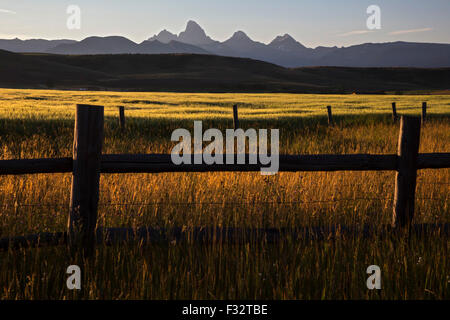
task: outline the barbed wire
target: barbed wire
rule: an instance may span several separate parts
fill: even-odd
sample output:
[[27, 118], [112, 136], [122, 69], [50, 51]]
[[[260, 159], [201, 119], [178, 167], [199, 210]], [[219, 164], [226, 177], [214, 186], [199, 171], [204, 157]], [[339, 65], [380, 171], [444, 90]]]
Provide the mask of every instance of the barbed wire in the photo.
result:
[[422, 182], [417, 182], [417, 184], [433, 185], [450, 185], [450, 183], [444, 182], [424, 182], [420, 181]]
[[[330, 204], [342, 202], [365, 201], [394, 201], [394, 198], [342, 198], [340, 199], [323, 200], [301, 201], [251, 201], [229, 202], [158, 202], [136, 203], [99, 203], [98, 207], [113, 206], [143, 206], [141, 207], [150, 206], [246, 206], [259, 204], [272, 205], [282, 205], [305, 204]], [[52, 204], [35, 204], [31, 203], [25, 204], [16, 203], [14, 204], [4, 204], [0, 205], [1, 208], [33, 207], [65, 207], [70, 208], [69, 204], [54, 203]], [[448, 198], [417, 197], [416, 200], [427, 201], [448, 201]]]
[[352, 198], [350, 199], [344, 199], [324, 200], [302, 201], [252, 201], [230, 202], [174, 202], [176, 203], [168, 202], [139, 203], [120, 203], [116, 204], [112, 203], [108, 204], [100, 204], [106, 206], [146, 206], [169, 205], [207, 205], [237, 205], [235, 206], [244, 205], [250, 205], [261, 204], [272, 205], [295, 204], [305, 204], [326, 203], [330, 203], [343, 202], [363, 200], [368, 201], [379, 201], [392, 200], [394, 199], [372, 198]]

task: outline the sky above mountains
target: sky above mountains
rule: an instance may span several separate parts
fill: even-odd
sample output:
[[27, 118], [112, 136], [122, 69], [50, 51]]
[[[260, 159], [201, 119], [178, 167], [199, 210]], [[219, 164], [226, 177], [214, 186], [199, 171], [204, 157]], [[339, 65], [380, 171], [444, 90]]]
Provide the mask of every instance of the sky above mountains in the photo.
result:
[[[367, 42], [386, 42], [399, 41], [450, 43], [450, 0], [376, 0], [337, 0], [279, 0], [275, 1], [257, 0], [230, 0], [226, 1], [202, 0], [179, 1], [169, 0], [130, 0], [126, 1], [112, 0], [98, 0], [94, 1], [80, 0], [71, 1], [59, 0], [1, 0], [0, 5], [0, 38], [18, 38], [73, 39], [79, 40], [94, 35], [100, 36], [117, 35], [124, 36], [136, 42], [141, 42], [165, 29], [176, 35], [183, 31], [188, 20], [194, 20], [207, 30], [208, 36], [216, 40], [223, 41], [231, 37], [234, 31], [242, 30], [253, 39], [267, 44], [276, 37], [288, 33], [307, 47], [326, 46], [345, 46]], [[371, 4], [377, 4], [381, 10], [381, 30], [369, 30], [365, 24], [369, 15], [366, 11]], [[78, 5], [81, 11], [81, 28], [77, 30], [69, 30], [66, 25], [69, 15], [66, 11], [69, 5]]]

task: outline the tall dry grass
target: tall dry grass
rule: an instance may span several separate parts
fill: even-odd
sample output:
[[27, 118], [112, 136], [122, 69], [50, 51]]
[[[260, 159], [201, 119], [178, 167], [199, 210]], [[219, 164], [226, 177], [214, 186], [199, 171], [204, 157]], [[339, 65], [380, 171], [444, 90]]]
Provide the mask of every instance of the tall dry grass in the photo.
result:
[[[266, 299], [363, 299], [367, 298], [406, 299], [448, 298], [449, 278], [448, 237], [413, 238], [408, 241], [401, 238], [365, 238], [358, 236], [348, 239], [316, 241], [287, 239], [276, 244], [252, 243], [245, 245], [212, 244], [204, 247], [192, 244], [98, 247], [93, 259], [71, 258], [64, 247], [0, 252], [0, 299], [69, 299], [73, 298], [140, 299]], [[342, 224], [351, 225], [380, 225], [390, 223], [395, 173], [391, 172], [282, 173], [268, 177], [253, 173], [104, 174], [101, 179], [99, 225], [113, 227], [161, 226], [212, 227], [286, 227]], [[302, 96], [254, 95], [183, 95], [137, 94], [133, 101], [179, 100], [176, 115], [166, 114], [159, 104], [147, 104], [144, 111], [127, 111], [127, 130], [120, 132], [112, 109], [106, 113], [104, 153], [168, 153], [174, 144], [170, 140], [171, 131], [180, 127], [192, 129], [195, 110], [200, 121], [205, 116], [204, 127], [229, 128], [232, 124], [228, 104], [234, 99], [247, 103], [240, 123], [245, 128], [279, 128], [281, 133], [280, 151], [287, 154], [350, 153], [396, 153], [399, 127], [391, 121], [388, 111], [359, 114], [351, 112], [336, 116], [337, 126], [329, 127], [321, 114], [306, 115], [290, 99], [303, 100]], [[80, 100], [106, 105], [131, 99], [132, 93], [85, 94], [79, 93], [2, 91], [2, 99], [11, 99], [10, 114], [3, 106], [0, 119], [0, 159], [71, 156], [73, 135], [73, 102]], [[69, 174], [0, 177], [0, 237], [50, 231], [62, 231], [66, 228], [71, 178]], [[449, 199], [450, 169], [419, 171], [415, 223], [447, 223], [450, 216]], [[420, 152], [450, 152], [450, 117], [443, 113], [431, 113], [430, 120], [422, 130]], [[74, 262], [84, 266], [83, 291], [74, 294], [65, 288], [65, 268]], [[383, 291], [373, 293], [365, 287], [366, 267], [376, 263], [382, 268]], [[334, 99], [337, 105], [358, 105], [386, 98], [349, 96], [316, 96], [317, 100]], [[253, 114], [258, 109], [262, 115], [267, 108], [260, 101], [269, 101], [280, 115], [273, 118]], [[52, 107], [48, 104], [61, 97], [71, 104], [70, 110], [66, 105]], [[18, 102], [20, 95], [45, 99]], [[218, 117], [208, 115], [215, 107], [222, 112]], [[197, 101], [194, 106], [182, 102], [187, 98]], [[185, 120], [182, 109], [191, 110]], [[39, 105], [35, 111], [28, 102]], [[304, 100], [312, 101], [313, 97], [305, 95]], [[426, 98], [414, 97], [418, 102]]]

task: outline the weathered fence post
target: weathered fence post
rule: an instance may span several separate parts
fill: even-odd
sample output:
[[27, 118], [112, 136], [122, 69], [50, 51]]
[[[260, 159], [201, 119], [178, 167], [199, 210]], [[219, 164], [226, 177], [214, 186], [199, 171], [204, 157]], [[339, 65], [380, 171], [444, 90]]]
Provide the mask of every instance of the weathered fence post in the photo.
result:
[[398, 119], [398, 117], [396, 107], [396, 102], [393, 102], [392, 105], [393, 120], [395, 123]]
[[333, 125], [332, 112], [331, 106], [327, 106], [328, 120], [328, 125]]
[[119, 106], [119, 122], [121, 130], [124, 130], [125, 128], [125, 115], [124, 108], [123, 106]]
[[414, 215], [415, 195], [417, 171], [417, 162], [420, 138], [420, 119], [416, 117], [402, 116], [401, 119], [400, 131], [398, 145], [398, 165], [396, 177], [393, 214], [393, 226], [401, 228], [411, 224]]
[[73, 155], [73, 171], [71, 195], [71, 201], [68, 225], [68, 239], [71, 247], [87, 249], [88, 253], [93, 247], [95, 243], [95, 233], [99, 195], [99, 188], [101, 157], [103, 140], [104, 114], [104, 106], [81, 105], [77, 105], [74, 134]]
[[234, 105], [233, 108], [233, 118], [234, 128], [236, 131], [239, 127], [238, 110], [238, 105]]
[[426, 120], [427, 112], [427, 102], [423, 102], [422, 105], [422, 124], [424, 124]]

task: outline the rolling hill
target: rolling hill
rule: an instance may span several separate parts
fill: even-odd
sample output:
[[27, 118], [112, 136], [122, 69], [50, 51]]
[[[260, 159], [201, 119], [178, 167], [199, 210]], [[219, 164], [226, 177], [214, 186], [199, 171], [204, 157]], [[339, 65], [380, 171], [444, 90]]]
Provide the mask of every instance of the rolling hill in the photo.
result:
[[17, 88], [40, 87], [44, 86], [51, 87], [55, 82], [60, 83], [71, 84], [92, 83], [99, 79], [107, 77], [109, 75], [96, 71], [90, 70], [86, 68], [74, 66], [49, 60], [43, 59], [38, 55], [18, 54], [0, 50], [0, 86]]
[[277, 92], [320, 93], [371, 92], [418, 90], [444, 90], [450, 88], [450, 68], [432, 69], [402, 68], [353, 68], [331, 67], [310, 67], [290, 69], [266, 62], [243, 58], [224, 57], [213, 55], [189, 54], [167, 54], [69, 55], [41, 54], [22, 54], [0, 51], [0, 86], [16, 88], [51, 88], [70, 89], [89, 88], [95, 90], [164, 91], [197, 92]]

